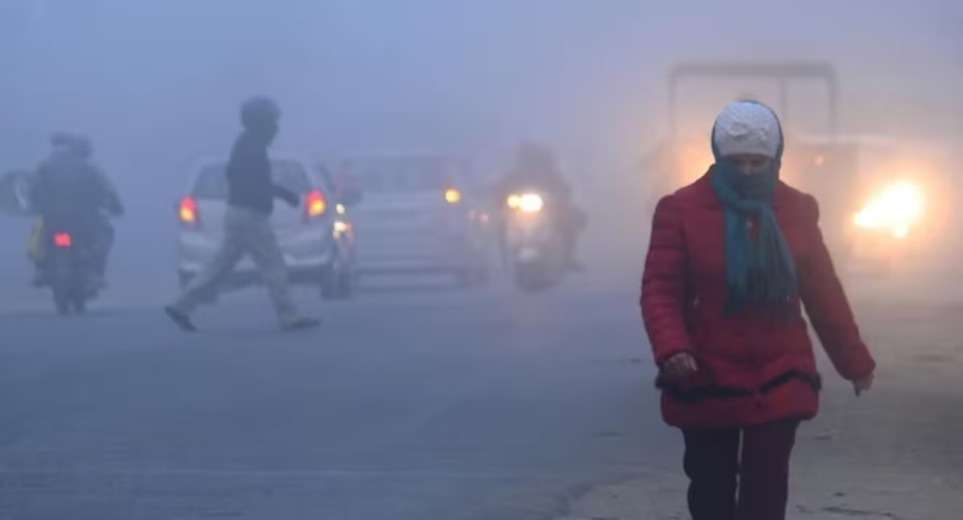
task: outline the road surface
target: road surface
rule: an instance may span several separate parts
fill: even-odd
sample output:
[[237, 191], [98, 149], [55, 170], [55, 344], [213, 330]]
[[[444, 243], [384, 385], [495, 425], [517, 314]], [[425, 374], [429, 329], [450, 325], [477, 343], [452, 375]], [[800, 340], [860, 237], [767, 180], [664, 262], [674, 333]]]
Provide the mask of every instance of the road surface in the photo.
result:
[[561, 512], [569, 498], [594, 484], [636, 477], [655, 465], [675, 461], [678, 436], [660, 423], [651, 384], [653, 371], [636, 311], [634, 291], [604, 291], [577, 280], [558, 290], [538, 295], [518, 295], [506, 287], [459, 293], [438, 285], [367, 290], [354, 302], [327, 306], [302, 293], [306, 307], [325, 316], [322, 330], [292, 334], [278, 334], [265, 297], [252, 292], [227, 298], [198, 314], [202, 334], [185, 336], [166, 321], [156, 306], [107, 306], [83, 318], [59, 319], [42, 307], [5, 311], [0, 321], [0, 518], [33, 519], [315, 518], [336, 519], [539, 519]]

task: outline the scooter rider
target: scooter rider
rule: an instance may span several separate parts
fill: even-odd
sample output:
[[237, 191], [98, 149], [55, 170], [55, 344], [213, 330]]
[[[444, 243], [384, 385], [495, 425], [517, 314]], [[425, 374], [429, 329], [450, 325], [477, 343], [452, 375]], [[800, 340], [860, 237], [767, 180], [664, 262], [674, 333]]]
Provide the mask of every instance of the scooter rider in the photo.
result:
[[577, 261], [576, 254], [578, 237], [585, 224], [585, 215], [574, 203], [570, 186], [562, 175], [554, 154], [545, 146], [534, 143], [522, 143], [516, 151], [513, 166], [509, 171], [498, 183], [495, 190], [496, 200], [496, 207], [503, 207], [508, 196], [521, 190], [534, 189], [542, 191], [548, 198], [553, 207], [563, 237], [565, 259], [572, 270], [582, 270], [581, 264]]
[[[86, 136], [57, 132], [51, 136], [52, 151], [50, 156], [39, 166], [31, 184], [30, 204], [40, 217], [40, 221], [33, 232], [38, 235], [31, 242], [42, 244], [47, 230], [56, 226], [67, 227], [84, 236], [83, 242], [88, 244], [92, 253], [94, 273], [97, 277], [96, 285], [103, 286], [107, 262], [114, 238], [114, 230], [107, 217], [123, 215], [124, 210], [121, 200], [109, 179], [92, 162], [93, 146]], [[43, 247], [31, 254], [37, 266], [35, 285], [43, 285]]]

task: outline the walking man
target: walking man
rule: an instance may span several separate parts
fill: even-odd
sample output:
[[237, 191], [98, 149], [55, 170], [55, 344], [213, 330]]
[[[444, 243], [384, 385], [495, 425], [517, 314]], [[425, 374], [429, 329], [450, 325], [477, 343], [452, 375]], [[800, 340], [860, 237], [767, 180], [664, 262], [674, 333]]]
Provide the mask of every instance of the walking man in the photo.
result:
[[274, 101], [265, 97], [254, 97], [241, 106], [241, 119], [243, 130], [234, 145], [226, 169], [228, 188], [228, 209], [225, 215], [225, 233], [222, 244], [211, 262], [191, 281], [177, 300], [165, 308], [167, 315], [183, 330], [191, 332], [196, 330], [190, 315], [208, 293], [216, 290], [221, 279], [230, 272], [244, 255], [249, 254], [261, 272], [279, 319], [282, 330], [290, 330], [315, 327], [321, 324], [319, 320], [300, 316], [289, 292], [286, 265], [270, 222], [274, 198], [280, 198], [295, 208], [300, 202], [298, 195], [273, 182], [267, 150], [279, 131], [280, 109]]

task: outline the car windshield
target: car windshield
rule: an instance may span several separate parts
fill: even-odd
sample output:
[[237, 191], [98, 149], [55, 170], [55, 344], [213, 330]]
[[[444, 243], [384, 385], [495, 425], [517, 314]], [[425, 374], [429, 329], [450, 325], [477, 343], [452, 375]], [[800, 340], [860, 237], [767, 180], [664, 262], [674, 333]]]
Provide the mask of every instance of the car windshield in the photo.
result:
[[[194, 196], [200, 199], [222, 200], [227, 198], [226, 163], [221, 163], [207, 165], [203, 168], [197, 178], [193, 191]], [[312, 187], [308, 174], [302, 164], [296, 161], [288, 160], [273, 160], [272, 165], [272, 176], [276, 184], [296, 193], [304, 193], [310, 191]]]
[[442, 190], [461, 179], [462, 173], [459, 163], [454, 160], [442, 157], [405, 157], [403, 158], [379, 158], [346, 160], [342, 164], [342, 173], [356, 180], [365, 193], [405, 193]]

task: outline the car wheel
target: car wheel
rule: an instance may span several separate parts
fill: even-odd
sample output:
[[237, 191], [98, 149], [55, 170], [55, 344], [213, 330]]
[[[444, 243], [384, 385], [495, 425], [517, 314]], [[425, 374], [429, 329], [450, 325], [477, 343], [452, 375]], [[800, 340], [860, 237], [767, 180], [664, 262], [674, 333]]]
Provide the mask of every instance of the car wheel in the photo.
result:
[[460, 269], [454, 272], [454, 276], [457, 286], [466, 289], [474, 287], [478, 285], [479, 279], [475, 270], [471, 268], [463, 268], [465, 269]]
[[87, 304], [86, 300], [83, 296], [79, 295], [75, 295], [72, 303], [73, 309], [76, 314], [81, 315], [86, 314], [87, 310]]
[[487, 265], [479, 265], [474, 272], [476, 284], [480, 286], [487, 286], [491, 281], [491, 274], [490, 270]]
[[60, 315], [63, 316], [69, 315], [71, 308], [69, 296], [63, 291], [57, 288], [54, 288], [53, 293], [53, 298], [56, 312]]
[[183, 271], [178, 271], [178, 280], [179, 286], [182, 291], [186, 289], [187, 285], [189, 284], [193, 276]]
[[[345, 299], [345, 275], [334, 267], [328, 267], [324, 269], [320, 278], [320, 292], [322, 299], [329, 300], [334, 300]], [[350, 280], [347, 285], [350, 287]]]
[[490, 280], [490, 273], [486, 267], [479, 265], [472, 265], [457, 270], [453, 273], [457, 286], [464, 288], [469, 288], [487, 285]]
[[353, 297], [354, 293], [354, 277], [352, 273], [348, 271], [339, 274], [338, 279], [338, 284], [339, 296], [343, 299], [349, 299]]

